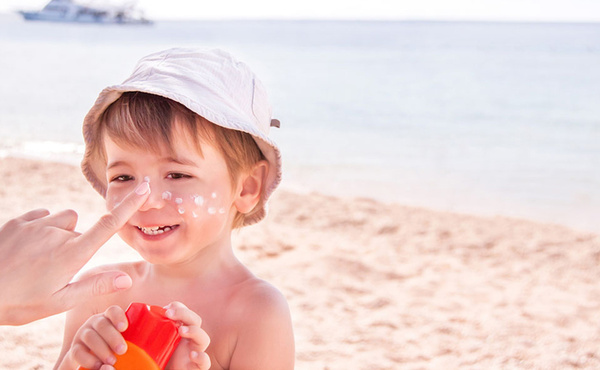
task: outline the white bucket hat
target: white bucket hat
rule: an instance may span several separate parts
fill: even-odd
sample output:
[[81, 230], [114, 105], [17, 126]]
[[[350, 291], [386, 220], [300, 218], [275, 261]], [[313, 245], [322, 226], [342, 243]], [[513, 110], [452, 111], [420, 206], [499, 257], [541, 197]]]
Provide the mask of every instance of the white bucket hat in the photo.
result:
[[131, 76], [121, 84], [105, 88], [99, 95], [95, 103], [84, 119], [83, 128], [86, 149], [81, 166], [85, 177], [100, 194], [105, 198], [107, 187], [105, 173], [106, 165], [103, 160], [90, 152], [90, 144], [95, 141], [95, 129], [103, 112], [125, 92], [138, 91], [161, 96], [180, 103], [195, 113], [215, 124], [228, 129], [238, 130], [252, 135], [258, 146], [269, 163], [269, 170], [266, 178], [263, 208], [244, 220], [245, 226], [259, 221], [266, 215], [266, 201], [281, 180], [281, 156], [278, 147], [268, 136], [271, 125], [279, 128], [279, 120], [272, 120], [270, 106], [264, 86], [246, 64], [238, 61], [229, 54], [221, 50], [209, 50], [185, 48], [175, 48], [148, 55], [139, 61]]

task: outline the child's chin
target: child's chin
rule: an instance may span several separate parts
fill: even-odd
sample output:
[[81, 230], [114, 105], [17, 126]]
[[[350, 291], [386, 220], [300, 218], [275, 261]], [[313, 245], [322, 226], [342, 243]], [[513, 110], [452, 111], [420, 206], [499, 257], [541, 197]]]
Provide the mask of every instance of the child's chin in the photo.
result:
[[173, 254], [173, 250], [169, 248], [149, 248], [146, 246], [136, 246], [134, 243], [133, 249], [146, 261], [152, 264], [166, 264], [173, 263], [176, 258]]

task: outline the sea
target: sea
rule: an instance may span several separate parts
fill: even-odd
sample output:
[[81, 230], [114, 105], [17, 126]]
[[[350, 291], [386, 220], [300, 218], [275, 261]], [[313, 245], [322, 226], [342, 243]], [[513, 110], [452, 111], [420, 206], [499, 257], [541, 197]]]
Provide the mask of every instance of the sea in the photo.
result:
[[558, 224], [585, 231], [600, 232], [600, 23], [491, 23], [487, 22], [226, 20], [220, 21], [157, 21], [153, 26], [128, 26], [26, 22], [16, 14], [0, 14], [0, 157], [19, 156], [79, 164], [83, 150], [80, 123], [102, 88], [125, 80], [141, 56], [171, 47], [224, 48], [251, 66], [267, 87], [276, 117], [282, 125], [271, 133], [283, 151], [284, 175], [282, 187], [310, 194], [315, 192], [346, 198], [357, 197], [452, 212], [490, 216], [506, 216]]

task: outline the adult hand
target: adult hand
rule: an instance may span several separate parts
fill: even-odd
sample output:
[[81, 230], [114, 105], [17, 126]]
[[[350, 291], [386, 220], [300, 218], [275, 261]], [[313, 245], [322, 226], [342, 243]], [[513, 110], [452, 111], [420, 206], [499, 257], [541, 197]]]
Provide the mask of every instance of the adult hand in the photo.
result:
[[150, 188], [148, 182], [143, 182], [117, 206], [104, 216], [86, 232], [82, 234], [74, 231], [77, 221], [77, 213], [69, 210], [50, 215], [47, 210], [34, 210], [8, 222], [0, 228], [0, 325], [20, 325], [68, 310], [94, 296], [112, 293], [116, 291], [127, 289], [132, 285], [131, 278], [123, 272], [113, 271], [105, 272], [74, 283], [70, 283], [74, 276], [106, 241], [122, 228], [131, 217], [146, 201], [150, 192]]

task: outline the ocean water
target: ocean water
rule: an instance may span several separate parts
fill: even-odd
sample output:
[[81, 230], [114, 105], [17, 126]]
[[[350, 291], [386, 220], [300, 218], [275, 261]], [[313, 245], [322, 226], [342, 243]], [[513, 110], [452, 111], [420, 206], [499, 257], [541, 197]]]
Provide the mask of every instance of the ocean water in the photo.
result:
[[40, 23], [26, 23], [15, 15], [0, 15], [0, 156], [15, 155], [79, 163], [82, 151], [81, 122], [102, 87], [121, 82], [130, 73], [138, 59], [149, 53], [175, 46], [219, 47], [228, 50], [253, 67], [268, 88], [276, 116], [283, 125], [272, 134], [282, 147], [284, 158], [284, 187], [343, 196], [372, 197], [384, 201], [465, 213], [512, 216], [562, 224], [585, 230], [600, 231], [600, 24], [459, 23], [455, 22], [221, 21], [158, 22], [152, 27], [142, 27]]

